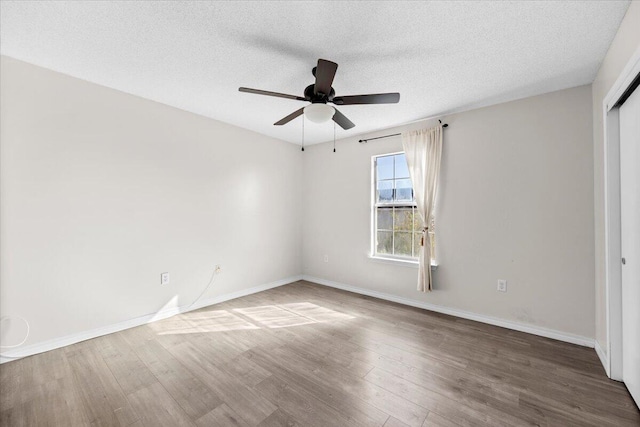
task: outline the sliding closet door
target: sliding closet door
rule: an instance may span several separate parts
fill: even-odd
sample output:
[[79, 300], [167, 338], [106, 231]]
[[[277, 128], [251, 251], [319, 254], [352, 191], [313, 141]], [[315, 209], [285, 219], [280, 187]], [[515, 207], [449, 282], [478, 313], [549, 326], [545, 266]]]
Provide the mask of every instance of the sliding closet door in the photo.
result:
[[623, 379], [636, 403], [640, 406], [640, 86], [631, 95], [620, 108], [620, 147], [621, 169], [621, 190], [622, 264], [622, 286], [623, 368]]

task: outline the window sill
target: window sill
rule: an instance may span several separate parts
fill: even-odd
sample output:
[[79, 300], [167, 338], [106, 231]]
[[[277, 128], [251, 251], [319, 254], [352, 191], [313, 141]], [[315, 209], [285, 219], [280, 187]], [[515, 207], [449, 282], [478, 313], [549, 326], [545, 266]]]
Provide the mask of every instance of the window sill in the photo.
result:
[[[367, 256], [371, 261], [381, 263], [396, 265], [408, 267], [417, 269], [419, 266], [419, 262], [417, 261], [400, 259], [396, 258], [392, 258], [370, 255]], [[431, 270], [437, 270], [438, 264], [432, 261], [431, 266]]]

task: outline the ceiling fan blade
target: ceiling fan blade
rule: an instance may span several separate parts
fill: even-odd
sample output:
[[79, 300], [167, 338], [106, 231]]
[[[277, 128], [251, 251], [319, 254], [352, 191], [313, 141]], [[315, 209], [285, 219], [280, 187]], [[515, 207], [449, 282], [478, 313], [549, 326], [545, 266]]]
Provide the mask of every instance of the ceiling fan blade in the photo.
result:
[[243, 87], [240, 87], [239, 90], [241, 92], [251, 93], [256, 94], [270, 96], [285, 98], [289, 99], [305, 101], [305, 98], [303, 97], [291, 95], [275, 92], [261, 90]]
[[314, 87], [314, 94], [321, 93], [329, 95], [331, 91], [331, 87], [337, 70], [338, 64], [323, 59], [319, 59], [317, 65], [315, 74], [316, 80]]
[[356, 125], [349, 120], [349, 119], [336, 109], [335, 108], [335, 113], [333, 117], [333, 121], [335, 122], [345, 130], [347, 130], [352, 128]]
[[338, 105], [370, 104], [387, 104], [398, 103], [400, 98], [400, 93], [383, 93], [381, 94], [377, 94], [357, 95], [334, 97], [332, 102]]
[[283, 125], [289, 122], [295, 118], [303, 114], [304, 110], [304, 107], [290, 114], [277, 122], [273, 125], [279, 126]]

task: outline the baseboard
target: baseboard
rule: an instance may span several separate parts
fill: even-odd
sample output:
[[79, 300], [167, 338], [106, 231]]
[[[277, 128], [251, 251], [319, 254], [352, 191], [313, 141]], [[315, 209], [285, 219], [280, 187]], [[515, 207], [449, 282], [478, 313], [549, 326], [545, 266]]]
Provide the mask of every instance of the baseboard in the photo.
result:
[[424, 309], [484, 323], [509, 329], [553, 339], [591, 348], [594, 348], [595, 340], [590, 338], [566, 333], [559, 331], [492, 317], [447, 307], [414, 300], [385, 293], [370, 290], [303, 274], [303, 280], [355, 293], [369, 296], [401, 304]]
[[298, 281], [302, 279], [302, 275], [290, 277], [265, 284], [203, 300], [196, 304], [179, 307], [175, 307], [150, 314], [145, 315], [110, 325], [37, 343], [2, 353], [0, 357], [0, 364], [36, 354], [52, 350], [94, 338], [168, 318], [178, 314], [194, 310], [270, 289]]
[[297, 281], [302, 280], [303, 275], [298, 275], [261, 285], [231, 293], [211, 298], [204, 299], [190, 307], [186, 311], [190, 311], [216, 304], [230, 300], [253, 294], [277, 287], [292, 283]]
[[597, 340], [595, 340], [595, 346], [594, 346], [596, 353], [598, 356], [603, 366], [608, 377], [610, 378], [609, 365], [609, 360], [607, 352], [604, 351]]

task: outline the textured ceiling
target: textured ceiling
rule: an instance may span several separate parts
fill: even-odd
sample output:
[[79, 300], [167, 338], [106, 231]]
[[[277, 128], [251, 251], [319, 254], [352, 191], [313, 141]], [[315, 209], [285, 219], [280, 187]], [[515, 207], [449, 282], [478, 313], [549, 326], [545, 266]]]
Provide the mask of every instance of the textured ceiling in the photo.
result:
[[[301, 117], [280, 128], [272, 124], [305, 104], [299, 101], [239, 93], [237, 88], [243, 86], [299, 95], [313, 80], [311, 69], [320, 57], [340, 64], [333, 85], [338, 95], [400, 91], [400, 104], [372, 106], [343, 106], [338, 108], [357, 125], [349, 131], [337, 130], [338, 138], [393, 126], [432, 116], [571, 87], [592, 82], [630, 2], [626, 1], [576, 1], [340, 2], [152, 2], [148, 1], [42, 2], [0, 2], [0, 50], [2, 54], [132, 94], [207, 116], [284, 140], [299, 143], [301, 138]], [[333, 122], [318, 125], [305, 121], [305, 143], [321, 142], [333, 138]]]

